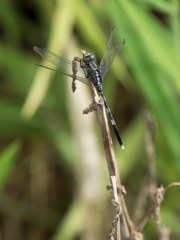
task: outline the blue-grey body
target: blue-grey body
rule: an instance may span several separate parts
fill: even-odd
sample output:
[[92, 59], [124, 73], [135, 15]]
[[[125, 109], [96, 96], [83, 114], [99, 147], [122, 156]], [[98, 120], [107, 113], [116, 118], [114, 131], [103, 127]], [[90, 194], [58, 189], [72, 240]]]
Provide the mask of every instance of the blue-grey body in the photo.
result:
[[35, 51], [47, 60], [57, 66], [61, 71], [56, 70], [39, 64], [35, 64], [35, 65], [49, 69], [67, 75], [73, 79], [72, 87], [74, 92], [76, 88], [75, 83], [76, 79], [77, 80], [89, 86], [93, 83], [97, 90], [101, 95], [103, 99], [106, 108], [113, 127], [118, 141], [123, 150], [124, 147], [115, 122], [111, 112], [109, 108], [103, 93], [102, 81], [103, 81], [115, 57], [120, 51], [125, 42], [125, 39], [122, 39], [112, 51], [112, 40], [114, 33], [115, 28], [113, 28], [110, 37], [106, 50], [103, 56], [99, 68], [94, 62], [95, 56], [89, 53], [87, 54], [82, 50], [83, 57], [82, 59], [78, 57], [74, 57], [73, 61], [68, 60], [57, 55], [47, 50], [36, 47], [33, 48]]
[[[93, 83], [97, 90], [101, 95], [102, 97], [106, 108], [110, 119], [115, 132], [117, 138], [119, 143], [123, 150], [124, 148], [121, 138], [119, 134], [118, 129], [111, 112], [106, 101], [105, 97], [103, 93], [102, 81], [103, 81], [102, 73], [100, 67], [99, 67], [94, 63], [93, 62], [95, 57], [94, 55], [89, 53], [90, 54], [84, 54], [84, 57], [80, 60], [81, 64], [81, 67], [86, 69], [87, 74], [85, 74], [86, 76], [86, 78], [90, 78], [91, 82]], [[83, 65], [82, 63], [83, 61]]]

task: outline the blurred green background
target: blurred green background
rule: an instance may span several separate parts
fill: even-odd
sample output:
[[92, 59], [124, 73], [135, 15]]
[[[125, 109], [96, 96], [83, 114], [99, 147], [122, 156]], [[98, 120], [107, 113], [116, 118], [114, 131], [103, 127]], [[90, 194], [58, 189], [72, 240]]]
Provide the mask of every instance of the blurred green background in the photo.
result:
[[[0, 239], [5, 240], [17, 239], [42, 240], [48, 239], [55, 240], [61, 239], [70, 240], [107, 239], [108, 231], [115, 213], [110, 203], [112, 195], [106, 191], [106, 186], [109, 182], [107, 167], [100, 129], [96, 112], [86, 115], [82, 115], [82, 110], [87, 107], [93, 100], [91, 89], [77, 82], [77, 91], [73, 94], [71, 90], [71, 80], [61, 75], [35, 66], [31, 62], [41, 63], [50, 67], [54, 67], [43, 60], [33, 50], [33, 46], [44, 47], [61, 56], [71, 59], [76, 55], [81, 56], [81, 49], [94, 53], [99, 63], [106, 48], [112, 27], [115, 26], [114, 46], [121, 38], [126, 38], [126, 43], [112, 65], [103, 83], [104, 93], [120, 132], [126, 151], [121, 150], [118, 144], [113, 130], [110, 126], [121, 179], [127, 191], [125, 199], [131, 217], [135, 208], [135, 201], [146, 178], [147, 166], [144, 143], [145, 127], [143, 116], [144, 109], [148, 109], [156, 120], [154, 138], [158, 185], [162, 184], [165, 186], [172, 182], [180, 181], [180, 50], [180, 35], [179, 0], [91, 0], [87, 1], [79, 0], [26, 0], [8, 0], [0, 2], [0, 153]], [[161, 207], [162, 222], [172, 230], [171, 239], [180, 239], [180, 231], [179, 224], [180, 208], [179, 204], [180, 194], [180, 188], [176, 187], [169, 190], [166, 195]], [[159, 239], [152, 218], [144, 228], [143, 233], [146, 239]]]

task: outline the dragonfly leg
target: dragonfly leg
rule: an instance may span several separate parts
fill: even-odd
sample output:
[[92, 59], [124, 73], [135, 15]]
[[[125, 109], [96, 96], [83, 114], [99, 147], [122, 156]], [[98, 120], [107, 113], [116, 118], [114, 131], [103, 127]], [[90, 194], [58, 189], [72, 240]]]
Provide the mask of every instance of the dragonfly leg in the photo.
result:
[[90, 74], [86, 71], [86, 66], [85, 68], [84, 63], [81, 64], [80, 62], [80, 67], [83, 69], [85, 77], [88, 78]]

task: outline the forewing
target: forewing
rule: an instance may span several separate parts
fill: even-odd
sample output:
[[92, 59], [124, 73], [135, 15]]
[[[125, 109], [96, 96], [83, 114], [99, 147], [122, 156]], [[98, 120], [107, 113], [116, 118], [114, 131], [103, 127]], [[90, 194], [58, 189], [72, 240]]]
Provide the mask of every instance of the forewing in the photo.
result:
[[69, 76], [72, 78], [74, 77], [73, 72], [73, 67], [75, 67], [77, 69], [76, 78], [78, 80], [89, 86], [90, 85], [90, 81], [86, 76], [84, 71], [86, 70], [82, 68], [81, 68], [79, 62], [74, 63], [71, 61], [62, 57], [61, 57], [54, 53], [44, 48], [39, 48], [35, 46], [33, 49], [36, 52], [48, 61], [58, 67], [61, 71], [56, 71], [58, 70], [51, 69], [42, 65], [39, 65], [40, 67], [44, 67], [58, 72]]
[[112, 41], [114, 33], [115, 27], [112, 28], [114, 29], [112, 29], [108, 44], [105, 52], [101, 60], [100, 66], [101, 72], [103, 70], [106, 63], [112, 47]]
[[114, 59], [118, 53], [119, 53], [125, 42], [125, 39], [122, 39], [117, 45], [114, 49], [113, 51], [112, 48], [112, 41], [114, 33], [115, 27], [113, 27], [109, 40], [106, 50], [102, 58], [100, 65], [100, 69], [102, 73], [102, 78], [104, 79], [111, 65], [114, 60]]

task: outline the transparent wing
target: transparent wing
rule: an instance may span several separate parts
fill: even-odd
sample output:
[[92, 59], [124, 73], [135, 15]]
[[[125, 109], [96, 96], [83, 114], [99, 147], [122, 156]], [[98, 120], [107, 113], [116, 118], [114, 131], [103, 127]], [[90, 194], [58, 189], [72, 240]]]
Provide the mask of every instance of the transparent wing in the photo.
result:
[[85, 73], [86, 74], [85, 69], [80, 67], [80, 63], [76, 61], [76, 63], [74, 63], [71, 61], [67, 59], [61, 57], [44, 48], [39, 48], [35, 46], [33, 49], [36, 52], [48, 61], [50, 62], [59, 68], [61, 71], [56, 70], [39, 64], [34, 64], [36, 65], [64, 74], [72, 78], [74, 78], [74, 75], [73, 68], [76, 68], [76, 73], [75, 78], [81, 82], [89, 86], [90, 86], [90, 80], [86, 77]]
[[102, 78], [104, 79], [111, 65], [114, 60], [114, 59], [116, 56], [120, 51], [124, 44], [126, 40], [124, 39], [121, 40], [114, 49], [113, 51], [112, 48], [112, 41], [114, 33], [115, 27], [113, 27], [106, 50], [102, 58], [100, 65], [100, 69], [102, 73]]

